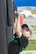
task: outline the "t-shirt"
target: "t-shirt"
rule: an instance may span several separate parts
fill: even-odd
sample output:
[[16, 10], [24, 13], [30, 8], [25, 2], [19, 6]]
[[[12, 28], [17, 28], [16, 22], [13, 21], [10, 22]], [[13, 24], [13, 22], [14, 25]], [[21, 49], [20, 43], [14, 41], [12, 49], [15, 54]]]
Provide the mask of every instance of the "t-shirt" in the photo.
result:
[[[8, 54], [19, 54], [19, 52], [20, 52], [24, 49], [25, 49], [28, 44], [28, 40], [24, 35], [23, 37], [23, 33], [22, 36], [19, 38], [14, 38], [8, 45]], [[16, 42], [16, 40], [17, 40], [17, 41]]]

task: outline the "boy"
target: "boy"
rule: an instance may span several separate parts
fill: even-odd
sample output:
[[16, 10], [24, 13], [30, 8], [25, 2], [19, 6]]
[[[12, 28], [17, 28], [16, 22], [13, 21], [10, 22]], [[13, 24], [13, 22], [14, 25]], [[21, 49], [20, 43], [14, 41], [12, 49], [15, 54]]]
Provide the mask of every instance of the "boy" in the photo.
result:
[[[14, 27], [15, 29], [15, 34], [16, 32], [15, 37], [17, 38], [15, 38], [9, 43], [8, 48], [8, 54], [20, 54], [18, 53], [25, 49], [28, 44], [28, 39], [31, 35], [32, 34], [28, 26], [29, 25], [23, 24], [21, 27], [20, 22], [20, 17], [18, 17], [18, 20], [16, 17], [16, 22]], [[18, 35], [18, 39], [17, 37]], [[22, 29], [21, 30], [21, 28], [22, 28]]]

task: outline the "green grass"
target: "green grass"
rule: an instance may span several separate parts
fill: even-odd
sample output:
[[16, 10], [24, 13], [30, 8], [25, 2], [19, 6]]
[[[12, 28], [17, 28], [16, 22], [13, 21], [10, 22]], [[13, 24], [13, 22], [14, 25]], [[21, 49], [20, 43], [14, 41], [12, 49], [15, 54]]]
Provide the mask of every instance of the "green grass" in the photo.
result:
[[36, 50], [36, 40], [29, 40], [29, 43], [25, 50]]
[[36, 8], [35, 10], [31, 10], [32, 14], [36, 14]]
[[32, 25], [33, 30], [36, 31], [36, 25], [34, 26]]

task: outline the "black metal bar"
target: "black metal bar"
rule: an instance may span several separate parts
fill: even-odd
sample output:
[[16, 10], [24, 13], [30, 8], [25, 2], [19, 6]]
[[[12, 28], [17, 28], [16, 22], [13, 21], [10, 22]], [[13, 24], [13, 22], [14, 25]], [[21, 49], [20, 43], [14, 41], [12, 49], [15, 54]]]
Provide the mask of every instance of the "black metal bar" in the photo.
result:
[[[6, 22], [5, 17], [6, 19], [5, 15], [4, 10], [5, 12], [4, 7], [4, 0], [0, 0], [0, 54], [7, 54], [7, 43], [6, 32]], [[6, 3], [6, 0], [5, 1]]]
[[6, 0], [7, 8], [7, 34], [8, 44], [13, 37], [13, 23], [14, 19], [13, 14], [13, 0]]
[[8, 16], [9, 22], [9, 26], [13, 26], [13, 17], [14, 19], [13, 14], [13, 0], [7, 0], [8, 4], [7, 3], [8, 7]]

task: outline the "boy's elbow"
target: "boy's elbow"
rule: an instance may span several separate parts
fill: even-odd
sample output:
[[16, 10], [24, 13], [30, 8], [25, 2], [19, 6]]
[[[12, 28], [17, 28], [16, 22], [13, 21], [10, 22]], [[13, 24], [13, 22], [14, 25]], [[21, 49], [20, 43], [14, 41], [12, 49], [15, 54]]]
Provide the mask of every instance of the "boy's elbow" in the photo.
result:
[[22, 34], [21, 31], [17, 30], [19, 31], [16, 31], [16, 34], [19, 36], [17, 37], [21, 37]]
[[16, 33], [19, 33], [21, 31], [18, 29], [16, 29]]

